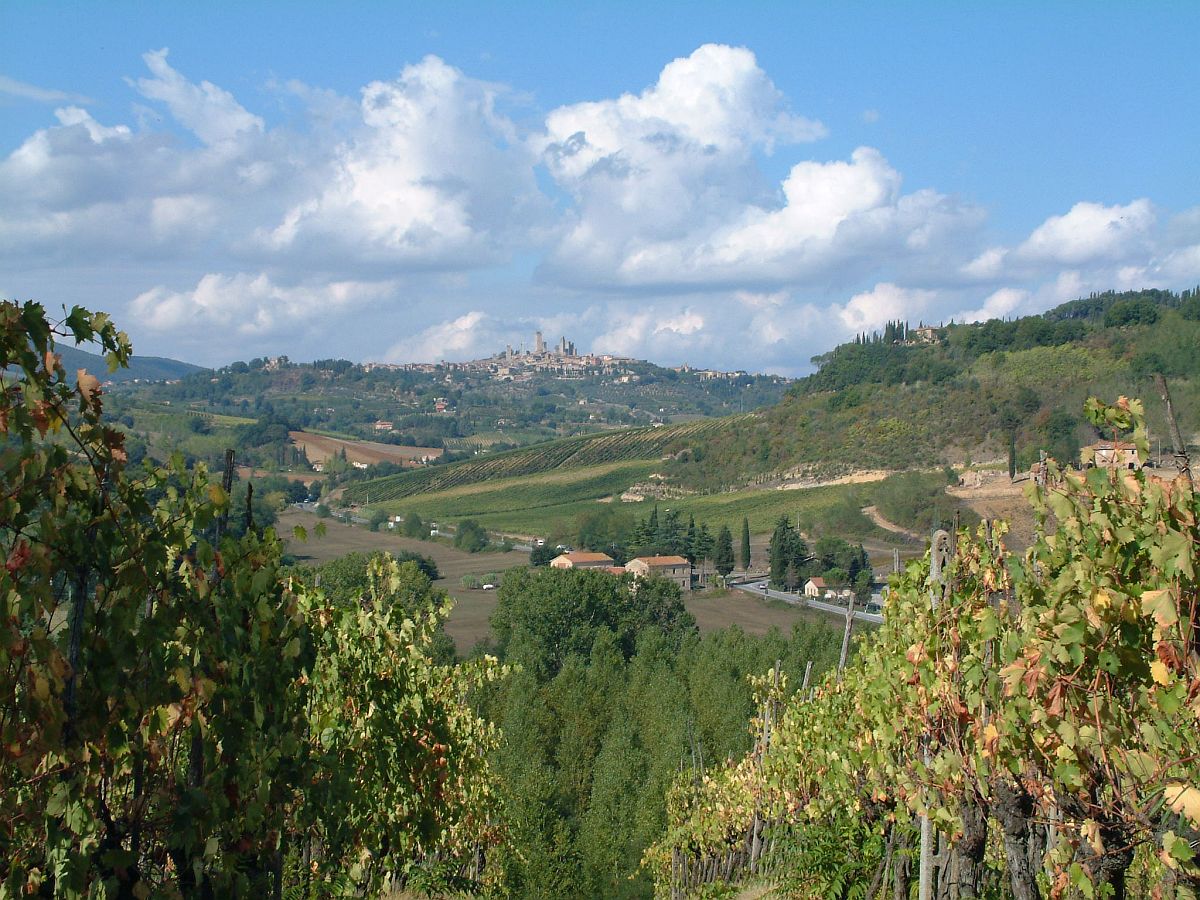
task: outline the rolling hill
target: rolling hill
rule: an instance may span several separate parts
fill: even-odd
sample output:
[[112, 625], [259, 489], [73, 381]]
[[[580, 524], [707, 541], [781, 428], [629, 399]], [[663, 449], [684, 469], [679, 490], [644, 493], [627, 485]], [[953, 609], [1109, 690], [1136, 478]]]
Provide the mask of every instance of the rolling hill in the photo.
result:
[[[498, 479], [525, 477], [552, 472], [620, 462], [640, 461], [657, 462], [682, 448], [686, 448], [714, 433], [732, 427], [750, 417], [744, 415], [717, 419], [704, 419], [673, 426], [627, 429], [564, 439], [441, 466], [434, 466], [350, 485], [343, 496], [352, 502], [363, 502], [369, 497], [376, 502], [395, 500]], [[619, 492], [629, 484], [614, 487]]]
[[566, 520], [645, 479], [651, 471], [678, 493], [674, 504], [704, 517], [734, 521], [745, 514], [760, 528], [776, 515], [809, 507], [839, 514], [851, 531], [867, 527], [845, 506], [872, 501], [877, 488], [847, 487], [794, 492], [775, 489], [795, 480], [817, 484], [856, 471], [936, 470], [988, 461], [991, 466], [1026, 468], [1044, 450], [1061, 460], [1076, 461], [1080, 447], [1099, 436], [1083, 421], [1082, 404], [1089, 395], [1146, 397], [1152, 434], [1166, 433], [1149, 375], [1159, 372], [1169, 377], [1184, 431], [1195, 431], [1200, 417], [1200, 298], [1196, 292], [1151, 291], [1094, 294], [1037, 316], [916, 330], [899, 321], [814, 359], [819, 371], [795, 384], [780, 403], [752, 413], [661, 428], [630, 429], [549, 442], [527, 448], [352, 484], [345, 489], [346, 500], [432, 516], [475, 516], [492, 527], [547, 531], [549, 522]]
[[109, 374], [106, 360], [100, 355], [61, 343], [56, 345], [55, 350], [60, 354], [64, 366], [69, 372], [82, 367], [101, 379], [117, 383], [135, 381], [158, 381], [175, 380], [203, 371], [203, 367], [169, 358], [146, 356], [133, 356], [127, 366]]

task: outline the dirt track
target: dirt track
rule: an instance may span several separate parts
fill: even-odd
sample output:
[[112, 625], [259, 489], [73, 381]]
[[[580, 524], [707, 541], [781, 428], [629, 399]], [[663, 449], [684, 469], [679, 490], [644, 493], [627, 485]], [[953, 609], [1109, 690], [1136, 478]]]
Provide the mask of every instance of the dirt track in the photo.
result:
[[865, 506], [861, 511], [875, 524], [885, 530], [902, 535], [916, 541], [924, 541], [924, 536], [914, 531], [902, 527], [885, 519], [875, 506]]

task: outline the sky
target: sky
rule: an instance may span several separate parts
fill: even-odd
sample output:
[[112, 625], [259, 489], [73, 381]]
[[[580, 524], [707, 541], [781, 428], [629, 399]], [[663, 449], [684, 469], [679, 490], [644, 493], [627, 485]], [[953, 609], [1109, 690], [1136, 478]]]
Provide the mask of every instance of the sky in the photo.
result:
[[933, 323], [1025, 315], [1098, 290], [1200, 284], [1200, 102], [1195, 64], [1200, 5], [1192, 2], [790, 3], [475, 3], [63, 3], [4, 0], [0, 11], [0, 297], [109, 311], [138, 352], [213, 365], [260, 356], [395, 361], [461, 360], [564, 335], [582, 350], [633, 356], [665, 364], [804, 374], [813, 356], [890, 320]]

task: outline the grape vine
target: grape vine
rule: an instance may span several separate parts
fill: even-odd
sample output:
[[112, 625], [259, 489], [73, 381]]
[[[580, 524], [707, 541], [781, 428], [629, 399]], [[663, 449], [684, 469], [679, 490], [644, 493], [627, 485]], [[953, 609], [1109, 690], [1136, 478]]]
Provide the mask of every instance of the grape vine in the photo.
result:
[[130, 344], [105, 315], [77, 308], [53, 323], [39, 304], [0, 302], [0, 557], [0, 877], [0, 896], [194, 897], [355, 893], [416, 884], [462, 887], [487, 881], [487, 850], [502, 839], [487, 760], [496, 735], [465, 703], [465, 694], [500, 671], [487, 660], [463, 668], [435, 665], [428, 651], [447, 604], [414, 565], [377, 560], [366, 596], [325, 596], [281, 572], [282, 543], [271, 530], [237, 539], [224, 532], [230, 497], [200, 466], [190, 471], [179, 458], [164, 466], [128, 467], [122, 432], [105, 422], [100, 380], [83, 369], [69, 377], [54, 349], [55, 340], [96, 341], [114, 368], [129, 361]]
[[[1000, 522], [958, 534], [942, 578], [936, 577], [928, 555], [893, 580], [881, 629], [864, 640], [840, 680], [828, 678], [812, 696], [793, 694], [776, 718], [770, 746], [697, 781], [684, 777], [671, 795], [669, 829], [646, 857], [664, 897], [694, 889], [680, 877], [741, 847], [752, 820], [772, 822], [774, 853], [758, 867], [802, 896], [906, 896], [915, 875], [919, 817], [928, 817], [936, 840], [936, 892], [941, 897], [1196, 896], [1200, 879], [1200, 621], [1197, 574], [1200, 504], [1187, 473], [1169, 479], [1149, 470], [1064, 470], [1051, 461], [1028, 492], [1039, 519], [1039, 539], [1019, 558], [1006, 550]], [[1144, 459], [1147, 448], [1141, 403], [1122, 399], [1112, 406], [1089, 400], [1086, 413], [1098, 427], [1132, 435]], [[749, 876], [749, 867], [733, 868], [730, 878]]]

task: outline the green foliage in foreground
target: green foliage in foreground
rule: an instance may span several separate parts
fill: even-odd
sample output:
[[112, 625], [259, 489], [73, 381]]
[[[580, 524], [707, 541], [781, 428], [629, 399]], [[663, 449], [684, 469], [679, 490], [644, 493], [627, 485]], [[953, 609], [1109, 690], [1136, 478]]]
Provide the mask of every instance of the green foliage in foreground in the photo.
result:
[[653, 884], [639, 865], [643, 851], [665, 826], [665, 792], [682, 765], [695, 772], [746, 752], [750, 738], [746, 725], [754, 710], [749, 674], [781, 662], [782, 671], [799, 680], [809, 660], [821, 672], [837, 658], [841, 630], [797, 627], [789, 639], [776, 632], [758, 640], [735, 629], [700, 636], [681, 603], [678, 588], [664, 580], [638, 584], [592, 570], [513, 570], [504, 578], [493, 623], [502, 659], [514, 669], [509, 678], [478, 692], [480, 713], [501, 725], [504, 739], [494, 758], [512, 841], [497, 857], [507, 892], [520, 897], [650, 897]]
[[[941, 881], [951, 896], [1196, 898], [1200, 883], [1200, 503], [1190, 478], [1095, 469], [1079, 474], [1050, 465], [1046, 486], [1030, 486], [1042, 533], [1022, 559], [1007, 553], [1000, 523], [960, 532], [941, 579], [928, 555], [894, 579], [882, 628], [862, 641], [856, 659], [839, 679], [827, 678], [812, 699], [762, 681], [761, 686], [771, 718], [771, 740], [703, 781], [679, 778], [672, 789], [668, 827], [646, 858], [664, 895], [690, 873], [709, 881], [705, 863], [743, 853], [754, 823], [772, 823], [765, 837], [778, 851], [759, 860], [783, 890], [800, 897], [867, 897], [908, 896], [915, 876], [916, 816], [926, 813], [948, 849]], [[1148, 446], [1139, 403], [1123, 400], [1111, 407], [1089, 400], [1088, 419], [1109, 434], [1130, 432], [1143, 457]]]
[[104, 422], [99, 380], [83, 371], [71, 380], [54, 352], [53, 337], [100, 341], [114, 366], [128, 359], [129, 343], [104, 316], [75, 308], [62, 323], [49, 323], [40, 304], [0, 303], [0, 366], [7, 376], [0, 403], [0, 604], [0, 896], [224, 897], [266, 895], [274, 888], [305, 897], [379, 892], [387, 885], [447, 889], [487, 878], [478, 855], [501, 840], [487, 754], [497, 734], [464, 701], [500, 673], [490, 660], [449, 668], [430, 657], [448, 602], [415, 566], [384, 558], [370, 563], [365, 590], [350, 597], [313, 589], [280, 572], [281, 544], [272, 531], [235, 538], [223, 529], [231, 504], [223, 489], [181, 463], [129, 472], [122, 433]]

